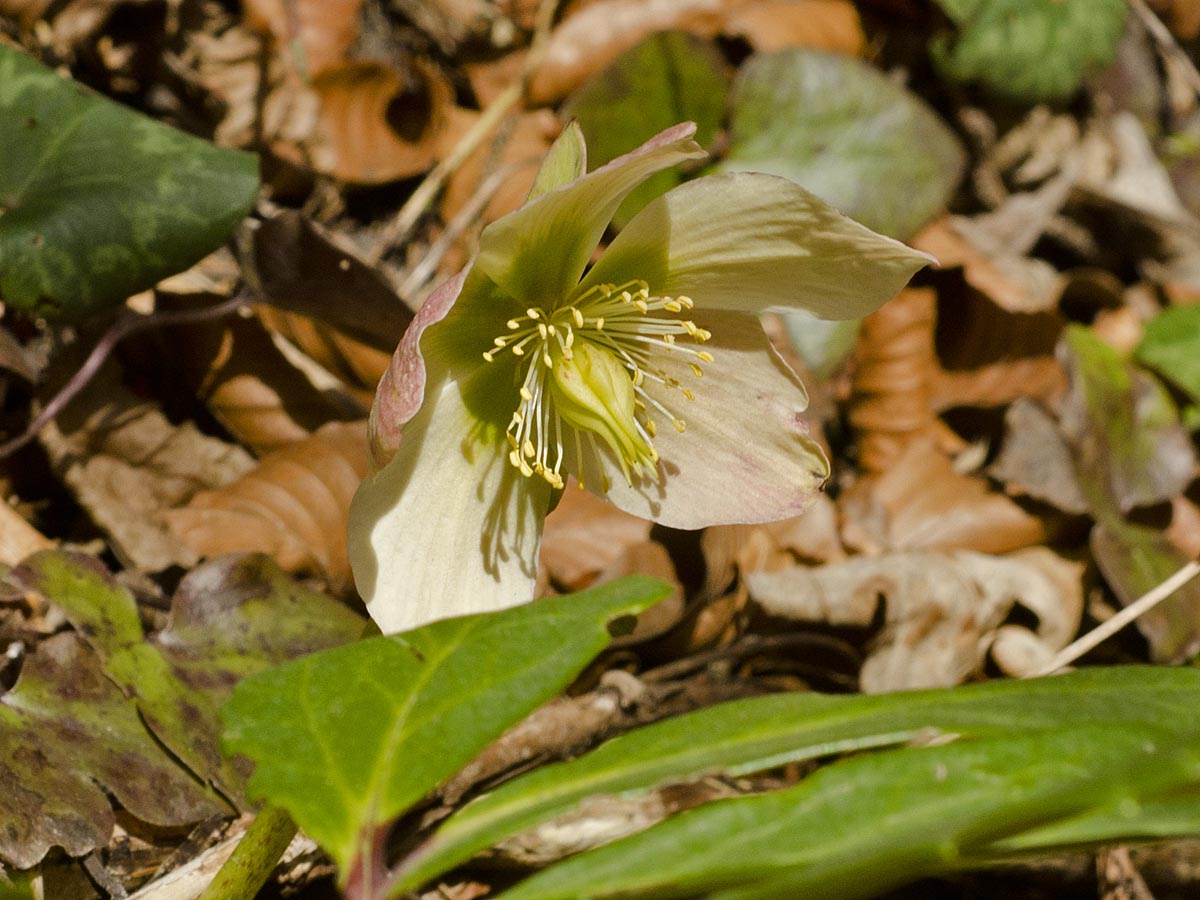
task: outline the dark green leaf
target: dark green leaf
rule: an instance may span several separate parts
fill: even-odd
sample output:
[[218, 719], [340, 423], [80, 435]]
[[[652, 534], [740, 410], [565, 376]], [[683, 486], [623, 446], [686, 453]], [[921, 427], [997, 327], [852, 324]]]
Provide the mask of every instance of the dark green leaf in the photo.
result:
[[633, 731], [576, 760], [548, 766], [499, 787], [456, 813], [400, 868], [398, 888], [413, 889], [513, 833], [573, 811], [583, 800], [595, 796], [628, 796], [667, 784], [694, 780], [710, 775], [740, 776], [783, 764], [947, 734], [976, 737], [1004, 735], [1017, 729], [1050, 729], [1118, 722], [1173, 722], [1177, 716], [1192, 717], [1191, 705], [1200, 695], [1200, 672], [1177, 672], [1151, 668], [1086, 671], [1054, 679], [1025, 682], [991, 682], [959, 689], [850, 697], [785, 694], [731, 702]]
[[957, 139], [923, 100], [863, 61], [812, 50], [791, 50], [755, 57], [742, 66], [732, 92], [731, 148], [722, 170], [754, 170], [787, 177], [869, 227], [902, 240], [912, 236], [920, 226], [943, 210], [962, 174], [966, 157]]
[[1025, 102], [1065, 99], [1076, 91], [1087, 73], [1113, 61], [1128, 10], [1125, 0], [938, 0], [938, 4], [958, 26], [958, 34], [952, 38], [941, 36], [930, 47], [935, 62], [946, 76], [960, 82], [979, 82], [995, 93]]
[[99, 96], [45, 68], [18, 51], [0, 43], [0, 251], [0, 299], [15, 309], [76, 319], [113, 305], [196, 261], [219, 246], [250, 209], [259, 183], [255, 156], [219, 148], [157, 122]]
[[367, 878], [386, 825], [473, 758], [508, 727], [567, 685], [609, 641], [608, 622], [641, 612], [670, 593], [665, 583], [637, 576], [574, 595], [553, 598], [501, 612], [440, 621], [400, 635], [376, 638], [309, 657], [243, 681], [225, 710], [228, 747], [251, 757], [256, 765], [250, 791], [288, 809], [299, 826], [336, 858], [344, 881]]
[[[627, 152], [629, 148], [680, 122], [693, 121], [697, 124], [696, 141], [705, 147], [711, 143], [723, 115], [728, 80], [719, 54], [712, 46], [684, 32], [660, 32], [616, 58], [611, 65], [568, 99], [564, 112], [577, 119], [586, 140], [589, 168], [594, 169]], [[675, 168], [656, 174], [631, 193], [613, 219], [619, 228], [649, 201], [682, 182], [686, 176]]]

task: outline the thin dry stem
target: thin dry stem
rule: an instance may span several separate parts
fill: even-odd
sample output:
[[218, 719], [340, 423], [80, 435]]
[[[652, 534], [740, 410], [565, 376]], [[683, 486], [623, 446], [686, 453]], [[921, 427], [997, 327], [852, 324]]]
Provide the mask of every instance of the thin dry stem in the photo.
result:
[[375, 244], [366, 255], [365, 262], [369, 265], [376, 265], [392, 249], [405, 241], [448, 180], [470, 157], [497, 125], [526, 94], [531, 77], [543, 59], [558, 0], [542, 0], [538, 9], [534, 34], [519, 79], [498, 95], [447, 156], [435, 166], [417, 188], [392, 221], [385, 226]]
[[1111, 618], [1070, 644], [1062, 650], [1044, 667], [1027, 677], [1041, 677], [1057, 673], [1106, 640], [1111, 636], [1159, 604], [1200, 574], [1200, 560], [1193, 560], [1133, 603], [1121, 610]]

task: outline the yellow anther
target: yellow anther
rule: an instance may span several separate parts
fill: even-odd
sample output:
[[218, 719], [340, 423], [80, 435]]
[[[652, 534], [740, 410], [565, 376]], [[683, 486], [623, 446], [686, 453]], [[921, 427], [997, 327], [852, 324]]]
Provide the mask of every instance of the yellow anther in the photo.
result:
[[530, 440], [527, 439], [522, 446], [522, 450], [526, 458], [533, 459], [536, 455], [536, 449]]
[[523, 385], [520, 389], [519, 393], [521, 397], [524, 401], [529, 402], [533, 400], [533, 396], [531, 391]]
[[703, 362], [707, 363], [711, 363], [715, 360], [712, 354], [706, 351], [697, 351], [696, 356]]
[[604, 317], [598, 317], [594, 322], [594, 326], [597, 331], [603, 331], [605, 321]]
[[686, 423], [682, 420], [672, 418], [672, 423], [676, 429], [678, 433], [684, 433], [686, 429]]
[[681, 391], [687, 400], [694, 401], [695, 399], [695, 394], [690, 390], [685, 388], [681, 388]]
[[535, 308], [530, 307], [526, 311], [526, 315], [531, 319], [535, 320], [539, 319], [542, 315], [541, 311]]
[[688, 363], [691, 370], [696, 377], [702, 377], [703, 371], [699, 365], [695, 363]]
[[645, 425], [648, 435], [652, 438], [656, 437], [657, 433], [656, 425], [652, 419], [647, 419]]
[[538, 322], [537, 327], [538, 333], [542, 340], [546, 340], [549, 334], [549, 330], [546, 324]]
[[509, 319], [506, 324], [507, 328], [511, 330], [518, 330], [521, 326], [520, 322], [515, 319]]
[[485, 361], [490, 363], [494, 361], [493, 351], [485, 351], [482, 355]]
[[570, 310], [576, 327], [581, 328], [584, 326], [584, 318], [581, 310], [577, 307], [571, 307]]

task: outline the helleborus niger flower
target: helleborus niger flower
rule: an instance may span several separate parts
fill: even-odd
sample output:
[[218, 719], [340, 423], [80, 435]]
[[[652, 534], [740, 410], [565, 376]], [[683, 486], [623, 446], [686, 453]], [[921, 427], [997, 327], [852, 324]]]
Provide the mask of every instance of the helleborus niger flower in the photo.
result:
[[630, 513], [680, 528], [779, 520], [802, 512], [827, 476], [830, 466], [800, 416], [808, 402], [803, 386], [770, 346], [757, 317], [762, 311], [806, 309], [823, 318], [860, 318], [894, 295], [928, 258], [856, 224], [786, 179], [751, 173], [709, 176], [688, 182], [652, 202], [633, 218], [589, 269], [588, 263], [615, 211], [632, 189], [654, 173], [705, 154], [692, 140], [694, 124], [682, 124], [662, 133], [627, 155], [585, 175], [583, 137], [571, 126], [551, 149], [525, 206], [484, 228], [474, 261], [430, 296], [405, 335], [380, 386], [370, 420], [374, 472], [361, 486], [350, 511], [349, 550], [358, 588], [383, 632], [393, 632], [452, 615], [503, 608], [531, 600], [543, 518], [568, 475]]

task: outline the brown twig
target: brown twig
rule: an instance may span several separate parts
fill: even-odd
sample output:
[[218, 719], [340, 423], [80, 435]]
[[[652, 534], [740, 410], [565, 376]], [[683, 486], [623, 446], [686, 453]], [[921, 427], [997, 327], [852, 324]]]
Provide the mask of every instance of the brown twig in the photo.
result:
[[240, 292], [232, 298], [202, 309], [172, 311], [141, 314], [125, 308], [95, 345], [85, 361], [60, 390], [46, 405], [21, 434], [0, 445], [0, 459], [4, 459], [27, 444], [80, 393], [97, 373], [119, 343], [132, 334], [151, 328], [192, 323], [227, 316], [250, 301], [248, 292]]

